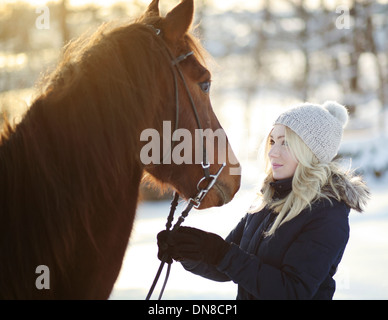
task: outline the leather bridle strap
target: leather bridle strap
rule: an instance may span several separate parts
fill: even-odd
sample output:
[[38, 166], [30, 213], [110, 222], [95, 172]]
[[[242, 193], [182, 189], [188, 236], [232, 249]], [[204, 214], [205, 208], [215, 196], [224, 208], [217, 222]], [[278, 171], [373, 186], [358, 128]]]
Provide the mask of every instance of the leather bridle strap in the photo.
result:
[[[203, 128], [201, 124], [200, 118], [194, 101], [182, 71], [179, 64], [188, 58], [192, 55], [194, 55], [193, 51], [181, 55], [177, 57], [174, 57], [170, 49], [161, 36], [161, 30], [157, 28], [152, 25], [146, 25], [154, 31], [157, 37], [156, 37], [161, 43], [163, 48], [167, 54], [171, 62], [171, 67], [173, 75], [174, 80], [176, 113], [175, 120], [175, 130], [177, 130], [179, 126], [179, 113], [180, 109], [179, 102], [179, 95], [177, 73], [182, 81], [194, 114], [200, 136], [200, 138], [202, 145], [202, 160], [201, 164], [204, 171], [204, 175], [208, 180], [210, 177], [210, 170], [209, 172], [210, 165], [207, 159], [206, 144], [204, 143]], [[164, 159], [164, 155], [161, 163], [162, 164]], [[174, 140], [172, 146], [175, 142]], [[172, 148], [171, 150], [167, 152], [171, 152]]]

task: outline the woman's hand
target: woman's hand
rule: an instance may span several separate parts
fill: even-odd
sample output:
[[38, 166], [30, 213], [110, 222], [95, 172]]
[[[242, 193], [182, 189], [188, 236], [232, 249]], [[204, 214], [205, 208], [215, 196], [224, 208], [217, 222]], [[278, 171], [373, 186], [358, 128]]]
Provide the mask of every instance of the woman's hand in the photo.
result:
[[187, 260], [202, 261], [214, 265], [218, 265], [230, 247], [230, 244], [214, 233], [210, 233], [197, 229], [189, 227], [181, 227], [174, 231], [167, 231], [165, 230], [160, 232], [157, 237], [159, 250], [158, 255], [159, 259], [168, 263], [172, 263], [172, 259], [179, 261], [187, 259]]

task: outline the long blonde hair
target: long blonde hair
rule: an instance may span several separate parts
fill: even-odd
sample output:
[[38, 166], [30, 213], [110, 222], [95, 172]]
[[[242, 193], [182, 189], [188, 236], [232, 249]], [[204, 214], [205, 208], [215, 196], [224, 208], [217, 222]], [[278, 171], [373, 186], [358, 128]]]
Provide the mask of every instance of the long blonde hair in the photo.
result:
[[340, 195], [339, 186], [336, 185], [336, 181], [333, 177], [337, 175], [344, 175], [338, 164], [334, 162], [325, 163], [321, 163], [297, 134], [286, 126], [285, 128], [285, 139], [291, 153], [297, 160], [298, 164], [292, 180], [292, 191], [284, 199], [273, 199], [274, 191], [269, 182], [275, 182], [272, 173], [272, 168], [269, 159], [268, 154], [270, 147], [270, 134], [265, 141], [265, 177], [257, 199], [262, 200], [259, 206], [253, 207], [249, 212], [256, 212], [267, 206], [277, 214], [277, 216], [272, 226], [266, 233], [267, 236], [273, 234], [280, 225], [294, 218], [303, 210], [308, 207], [315, 201], [321, 198], [325, 198], [330, 200], [327, 193], [323, 193], [323, 187], [330, 187], [330, 197], [340, 200]]

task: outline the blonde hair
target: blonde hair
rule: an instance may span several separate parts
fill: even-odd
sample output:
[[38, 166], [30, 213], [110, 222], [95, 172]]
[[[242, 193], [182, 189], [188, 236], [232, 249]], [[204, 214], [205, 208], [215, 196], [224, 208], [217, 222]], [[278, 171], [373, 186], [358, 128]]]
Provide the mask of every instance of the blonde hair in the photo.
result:
[[265, 141], [265, 177], [260, 191], [257, 198], [262, 201], [260, 205], [250, 209], [251, 213], [256, 212], [262, 209], [266, 206], [277, 214], [277, 216], [272, 226], [265, 234], [272, 235], [278, 227], [296, 217], [300, 212], [308, 207], [311, 208], [311, 203], [321, 198], [331, 199], [322, 190], [325, 186], [329, 186], [331, 191], [330, 196], [340, 200], [340, 195], [339, 190], [333, 177], [337, 174], [341, 175], [341, 170], [335, 162], [321, 163], [313, 153], [296, 133], [287, 127], [285, 127], [285, 139], [288, 145], [289, 150], [298, 162], [292, 181], [292, 190], [284, 199], [273, 199], [274, 190], [269, 184], [275, 181], [272, 174], [272, 169], [268, 155], [270, 147], [270, 134]]

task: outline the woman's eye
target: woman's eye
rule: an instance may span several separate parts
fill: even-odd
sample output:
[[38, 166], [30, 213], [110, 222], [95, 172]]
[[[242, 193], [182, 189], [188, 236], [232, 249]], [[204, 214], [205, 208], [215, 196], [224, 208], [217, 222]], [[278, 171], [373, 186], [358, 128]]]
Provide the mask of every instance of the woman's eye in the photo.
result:
[[201, 89], [204, 93], [209, 93], [211, 85], [211, 82], [210, 81], [207, 81], [199, 83], [199, 85]]

